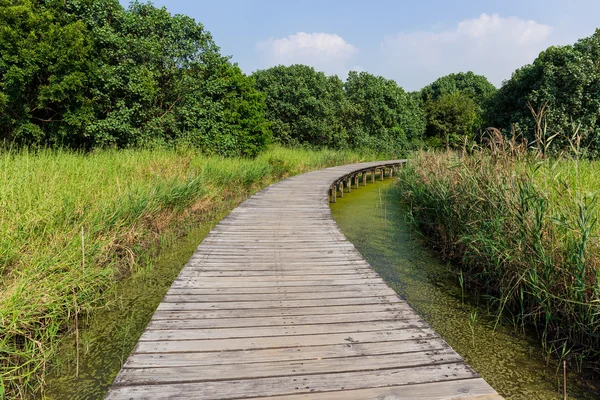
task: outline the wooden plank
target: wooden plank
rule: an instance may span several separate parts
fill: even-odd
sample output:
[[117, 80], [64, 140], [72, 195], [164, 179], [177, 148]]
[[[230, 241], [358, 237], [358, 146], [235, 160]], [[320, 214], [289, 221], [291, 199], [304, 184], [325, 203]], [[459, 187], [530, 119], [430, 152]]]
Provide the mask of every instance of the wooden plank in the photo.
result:
[[188, 310], [165, 311], [157, 309], [152, 320], [188, 318], [199, 318], [214, 319], [233, 318], [248, 317], [259, 318], [273, 316], [297, 316], [320, 315], [333, 315], [351, 313], [357, 313], [387, 311], [400, 311], [409, 307], [403, 302], [390, 304], [383, 307], [379, 304], [367, 304], [340, 306], [329, 306], [325, 304], [321, 306], [317, 307], [277, 308], [249, 309]]
[[237, 302], [260, 301], [271, 301], [284, 299], [287, 300], [319, 300], [332, 299], [369, 297], [386, 295], [393, 296], [389, 289], [381, 292], [376, 290], [363, 290], [354, 291], [344, 291], [334, 290], [322, 292], [315, 292], [285, 293], [283, 294], [276, 292], [258, 294], [254, 293], [248, 294], [233, 294], [228, 293], [210, 294], [190, 294], [192, 293], [178, 294], [168, 293], [163, 300], [165, 302], [184, 302], [188, 301], [199, 302]]
[[363, 266], [341, 267], [334, 268], [320, 267], [293, 267], [279, 266], [246, 268], [241, 264], [232, 265], [228, 268], [215, 268], [211, 266], [190, 266], [178, 276], [258, 276], [272, 274], [306, 275], [310, 274], [317, 275], [340, 275], [356, 273], [369, 274], [373, 271]]
[[163, 341], [139, 341], [133, 353], [177, 353], [211, 351], [247, 350], [272, 348], [340, 344], [344, 343], [410, 340], [438, 337], [431, 329], [425, 328], [366, 332], [321, 334], [308, 335], [260, 337], [256, 338], [240, 338], [205, 340]]
[[[382, 283], [365, 285], [360, 284], [356, 284], [329, 286], [299, 286], [278, 288], [286, 293], [317, 293], [343, 291], [349, 291], [372, 290], [383, 295], [393, 295], [395, 292]], [[206, 294], [265, 294], [263, 293], [271, 294], [276, 292], [271, 287], [263, 288], [259, 287], [221, 288], [196, 288], [192, 287], [188, 288], [175, 288], [173, 287], [169, 289], [168, 294], [195, 294], [199, 295]], [[314, 298], [319, 298], [316, 294]]]
[[314, 359], [299, 361], [274, 361], [240, 364], [233, 368], [229, 365], [217, 365], [165, 367], [126, 369], [115, 379], [114, 384], [129, 384], [138, 385], [163, 383], [199, 382], [261, 378], [266, 376], [271, 377], [280, 377], [313, 374], [366, 371], [372, 370], [398, 368], [407, 368], [431, 364], [436, 365], [440, 364], [462, 362], [462, 358], [451, 349], [409, 353], [403, 354], [401, 358], [394, 354], [359, 356], [351, 358], [342, 358]]
[[178, 288], [228, 288], [277, 287], [312, 286], [337, 286], [361, 284], [366, 285], [373, 284], [377, 284], [381, 282], [381, 278], [367, 279], [358, 277], [351, 279], [334, 279], [304, 280], [286, 281], [285, 279], [268, 281], [263, 282], [254, 280], [230, 278], [227, 280], [203, 279], [199, 278], [177, 279], [173, 282], [173, 287]]
[[395, 296], [381, 296], [379, 297], [345, 298], [341, 299], [315, 300], [314, 299], [306, 300], [255, 301], [245, 302], [193, 302], [193, 300], [184, 302], [162, 302], [157, 309], [162, 311], [169, 310], [215, 310], [224, 309], [237, 310], [246, 309], [285, 308], [293, 308], [312, 307], [322, 305], [326, 305], [329, 307], [336, 306], [376, 304], [385, 305], [403, 302]]
[[[321, 272], [329, 272], [329, 274], [317, 274], [321, 276], [310, 275], [315, 271], [307, 271], [302, 274], [296, 274], [294, 268], [274, 267], [273, 269], [265, 270], [258, 270], [266, 273], [259, 280], [251, 276], [237, 276], [229, 277], [225, 276], [221, 277], [216, 277], [208, 282], [247, 281], [259, 281], [264, 282], [281, 280], [281, 277], [270, 276], [268, 273], [272, 273], [278, 271], [284, 273], [284, 278], [288, 281], [300, 281], [329, 280], [348, 280], [359, 279], [366, 280], [381, 281], [380, 276], [373, 271], [364, 268], [354, 269], [347, 271], [337, 271], [332, 268]], [[201, 267], [182, 271], [179, 276], [184, 278], [188, 281], [194, 280], [199, 282], [206, 281], [202, 276], [203, 271]], [[241, 271], [239, 265], [235, 271]]]
[[317, 392], [335, 391], [407, 385], [412, 384], [470, 379], [477, 377], [471, 368], [462, 363], [417, 367], [406, 369], [390, 369], [373, 371], [345, 372], [332, 374], [300, 375], [288, 377], [268, 377], [256, 379], [167, 384], [114, 386], [106, 399], [110, 400], [140, 398], [188, 398], [210, 400], [241, 399], [262, 396], [270, 396]]
[[340, 358], [351, 358], [359, 356], [387, 354], [394, 354], [400, 359], [404, 353], [441, 350], [449, 348], [447, 344], [440, 338], [429, 338], [416, 340], [373, 342], [361, 342], [327, 345], [316, 345], [297, 347], [288, 347], [267, 349], [239, 350], [216, 352], [159, 353], [133, 353], [125, 363], [124, 368], [145, 368], [227, 364], [236, 369], [236, 364], [253, 363], [273, 361], [297, 361], [317, 359]]
[[410, 310], [402, 312], [383, 311], [366, 313], [356, 313], [325, 315], [291, 316], [284, 317], [276, 316], [256, 318], [223, 318], [219, 319], [193, 318], [186, 319], [183, 315], [179, 318], [166, 320], [154, 319], [147, 325], [147, 330], [160, 329], [200, 329], [223, 328], [257, 327], [268, 326], [274, 327], [281, 326], [290, 326], [322, 324], [330, 324], [352, 322], [368, 322], [381, 321], [404, 320], [414, 319], [414, 313]]
[[279, 326], [228, 328], [214, 328], [210, 329], [202, 328], [151, 330], [146, 330], [138, 340], [143, 341], [167, 341], [190, 340], [248, 338], [307, 335], [338, 333], [350, 333], [425, 328], [429, 326], [423, 321], [415, 317], [408, 319], [385, 321], [373, 321], [369, 323], [357, 322], [350, 322], [306, 325], [294, 324]]
[[311, 393], [296, 395], [291, 395], [264, 397], [253, 397], [252, 400], [503, 400], [498, 394], [489, 394], [490, 389], [488, 384], [481, 378], [470, 379], [447, 382], [424, 383], [422, 384], [363, 389], [318, 393]]
[[336, 260], [308, 261], [294, 261], [278, 262], [270, 261], [252, 262], [248, 261], [244, 264], [243, 260], [238, 260], [234, 262], [228, 262], [222, 261], [216, 262], [209, 259], [194, 259], [189, 262], [186, 268], [193, 270], [199, 269], [202, 270], [210, 269], [223, 270], [238, 270], [242, 268], [245, 270], [269, 270], [275, 268], [291, 270], [314, 269], [327, 269], [338, 270], [358, 268], [371, 268], [362, 260], [349, 260], [345, 263], [341, 263]]

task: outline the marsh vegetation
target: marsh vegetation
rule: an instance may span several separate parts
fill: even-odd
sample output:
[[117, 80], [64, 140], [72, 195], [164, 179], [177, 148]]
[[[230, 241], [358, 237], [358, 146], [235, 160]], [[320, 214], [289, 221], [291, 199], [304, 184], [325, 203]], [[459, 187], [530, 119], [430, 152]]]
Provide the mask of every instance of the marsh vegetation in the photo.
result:
[[568, 157], [540, 158], [531, 153], [512, 155], [505, 149], [495, 153], [483, 151], [461, 156], [457, 153], [418, 153], [401, 175], [402, 199], [410, 205], [410, 218], [442, 257], [458, 265], [457, 274], [469, 289], [478, 293], [492, 303], [499, 321], [508, 321], [517, 330], [538, 336], [549, 357], [568, 360], [573, 368], [580, 371], [585, 368], [598, 370], [600, 366], [600, 249], [598, 217], [598, 186], [600, 179], [598, 162]]

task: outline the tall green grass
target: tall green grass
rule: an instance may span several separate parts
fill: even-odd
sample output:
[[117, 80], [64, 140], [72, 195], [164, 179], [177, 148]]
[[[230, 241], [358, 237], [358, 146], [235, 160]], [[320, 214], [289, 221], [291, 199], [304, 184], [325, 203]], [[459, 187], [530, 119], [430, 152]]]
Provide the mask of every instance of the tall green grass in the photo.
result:
[[162, 234], [185, 234], [185, 221], [201, 221], [208, 213], [229, 208], [263, 187], [287, 176], [319, 168], [377, 158], [376, 154], [359, 154], [354, 152], [293, 150], [275, 147], [254, 159], [226, 159], [199, 155], [189, 151], [161, 150], [102, 151], [86, 154], [58, 151], [5, 151], [0, 154], [0, 272], [2, 279], [0, 290], [0, 394], [4, 391], [9, 398], [26, 398], [43, 390], [45, 363], [52, 357], [61, 338], [75, 328], [75, 322], [106, 305], [105, 298], [116, 282], [136, 270], [140, 257], [156, 250]]
[[460, 156], [453, 153], [420, 153], [413, 158], [400, 177], [405, 199], [410, 205], [410, 214], [414, 222], [445, 258], [456, 261], [461, 270], [456, 272], [477, 291], [486, 295], [500, 315], [507, 317], [520, 329], [534, 328], [548, 354], [571, 360], [578, 369], [586, 367], [600, 370], [600, 254], [598, 192], [600, 188], [600, 162], [566, 158], [550, 159], [531, 154], [516, 155], [481, 152]]

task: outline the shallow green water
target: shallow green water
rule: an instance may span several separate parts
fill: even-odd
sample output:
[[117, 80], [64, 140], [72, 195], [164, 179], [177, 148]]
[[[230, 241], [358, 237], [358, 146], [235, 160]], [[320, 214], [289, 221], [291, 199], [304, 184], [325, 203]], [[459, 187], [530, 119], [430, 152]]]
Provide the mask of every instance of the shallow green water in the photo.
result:
[[[427, 249], [404, 220], [406, 209], [399, 201], [399, 195], [392, 179], [355, 190], [331, 206], [333, 216], [345, 235], [389, 285], [403, 298], [490, 384], [507, 399], [562, 399], [562, 371], [557, 375], [555, 366], [547, 366], [540, 347], [535, 340], [514, 332], [511, 328], [500, 326], [493, 330], [496, 320], [482, 307], [476, 307], [474, 298], [464, 298], [456, 275]], [[578, 376], [570, 376], [567, 385], [570, 399], [599, 399], [598, 394], [593, 394], [583, 388]]]
[[140, 272], [118, 284], [110, 309], [95, 313], [88, 327], [80, 332], [79, 378], [76, 377], [76, 355], [74, 338], [63, 345], [59, 356], [50, 367], [51, 373], [47, 380], [47, 398], [59, 400], [68, 399], [104, 399], [115, 377], [149, 322], [155, 310], [184, 265], [191, 257], [198, 245], [206, 236], [212, 228], [226, 214], [222, 214], [192, 229], [184, 238], [172, 239], [170, 244], [164, 244], [159, 256], [140, 265]]

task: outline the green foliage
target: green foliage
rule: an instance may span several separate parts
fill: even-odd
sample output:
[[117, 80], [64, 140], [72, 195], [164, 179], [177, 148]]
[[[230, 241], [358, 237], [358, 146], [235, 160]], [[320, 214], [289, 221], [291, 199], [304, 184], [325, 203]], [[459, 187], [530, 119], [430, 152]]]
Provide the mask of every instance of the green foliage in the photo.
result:
[[495, 86], [485, 77], [481, 75], [477, 75], [470, 71], [463, 73], [464, 72], [450, 74], [440, 78], [435, 81], [421, 90], [420, 95], [421, 100], [425, 103], [429, 101], [435, 101], [441, 96], [460, 92], [468, 96], [475, 101], [478, 105], [483, 106], [488, 100], [497, 90]]
[[347, 80], [344, 84], [337, 76], [328, 76], [305, 65], [294, 65], [289, 67], [279, 66], [253, 73], [258, 86], [267, 96], [267, 117], [271, 123], [275, 139], [284, 144], [295, 145], [326, 146], [332, 148], [366, 148], [384, 152], [402, 152], [412, 147], [422, 139], [424, 128], [424, 116], [416, 100], [393, 81], [366, 73], [350, 72]]
[[209, 33], [189, 17], [170, 14], [149, 4], [132, 3], [128, 10], [123, 9], [117, 0], [83, 0], [66, 2], [54, 0], [44, 2], [0, 0], [0, 111], [0, 132], [4, 138], [21, 145], [45, 145], [85, 149], [96, 147], [124, 147], [162, 144], [183, 141], [210, 153], [226, 155], [254, 155], [265, 146], [268, 139], [268, 127], [264, 118], [264, 99], [255, 89], [252, 81], [220, 54]]
[[540, 159], [525, 154], [513, 159], [511, 146], [506, 146], [505, 151], [478, 152], [458, 158], [453, 152], [417, 154], [401, 173], [400, 184], [413, 219], [444, 257], [458, 263], [465, 280], [491, 300], [490, 306], [497, 310], [498, 318], [505, 317], [522, 331], [527, 326], [535, 327], [547, 352], [561, 359], [567, 355], [581, 368], [582, 360], [586, 361], [585, 366], [598, 370], [600, 357], [600, 256], [597, 189], [600, 182], [598, 162], [573, 159]]
[[88, 71], [94, 65], [91, 60], [92, 46], [87, 28], [83, 22], [71, 17], [61, 9], [61, 2], [54, 1], [42, 2], [30, 0], [0, 0], [0, 107], [2, 111], [0, 118], [0, 136], [23, 143], [43, 142], [47, 140], [45, 129], [56, 129], [63, 119], [73, 119], [74, 109], [79, 109], [86, 103], [87, 79]]
[[392, 80], [387, 79], [364, 72], [359, 73], [351, 71], [344, 86], [349, 105], [349, 111], [345, 119], [348, 132], [348, 139], [353, 147], [366, 147], [383, 149], [390, 151], [401, 151], [402, 149], [413, 148], [422, 140], [425, 127], [425, 118], [424, 114], [415, 98], [407, 93]]
[[419, 98], [427, 116], [427, 126], [426, 130], [427, 142], [430, 147], [440, 147], [443, 143], [447, 149], [454, 144], [458, 143], [461, 136], [472, 139], [476, 131], [482, 128], [484, 111], [490, 99], [497, 90], [485, 77], [470, 72], [450, 74], [440, 78], [422, 89], [418, 94]]
[[427, 116], [427, 135], [434, 140], [427, 143], [432, 147], [437, 147], [436, 139], [441, 139], [446, 149], [460, 144], [465, 137], [472, 139], [478, 117], [478, 106], [472, 98], [460, 92], [451, 92], [453, 93], [443, 94], [433, 101], [429, 101], [425, 103], [425, 108]]
[[588, 147], [596, 154], [600, 149], [600, 124], [598, 120], [600, 113], [600, 30], [590, 37], [579, 41], [573, 46], [553, 46], [542, 52], [534, 62], [515, 71], [510, 80], [506, 81], [494, 97], [487, 112], [490, 123], [507, 130], [514, 123], [530, 141], [534, 139], [534, 124], [528, 104], [539, 111], [546, 103], [548, 109], [545, 115], [545, 122], [551, 134], [559, 134], [554, 141], [555, 146], [564, 147], [571, 136], [578, 131], [584, 138], [583, 146]]
[[344, 106], [343, 84], [337, 76], [327, 76], [322, 72], [317, 72], [312, 67], [304, 65], [293, 65], [288, 67], [280, 65], [269, 69], [256, 71], [252, 76], [256, 79], [257, 87], [266, 95], [267, 111], [267, 118], [271, 123], [274, 139], [282, 144], [295, 146], [302, 145], [324, 146], [332, 148], [345, 147], [346, 135], [342, 119], [342, 110]]

